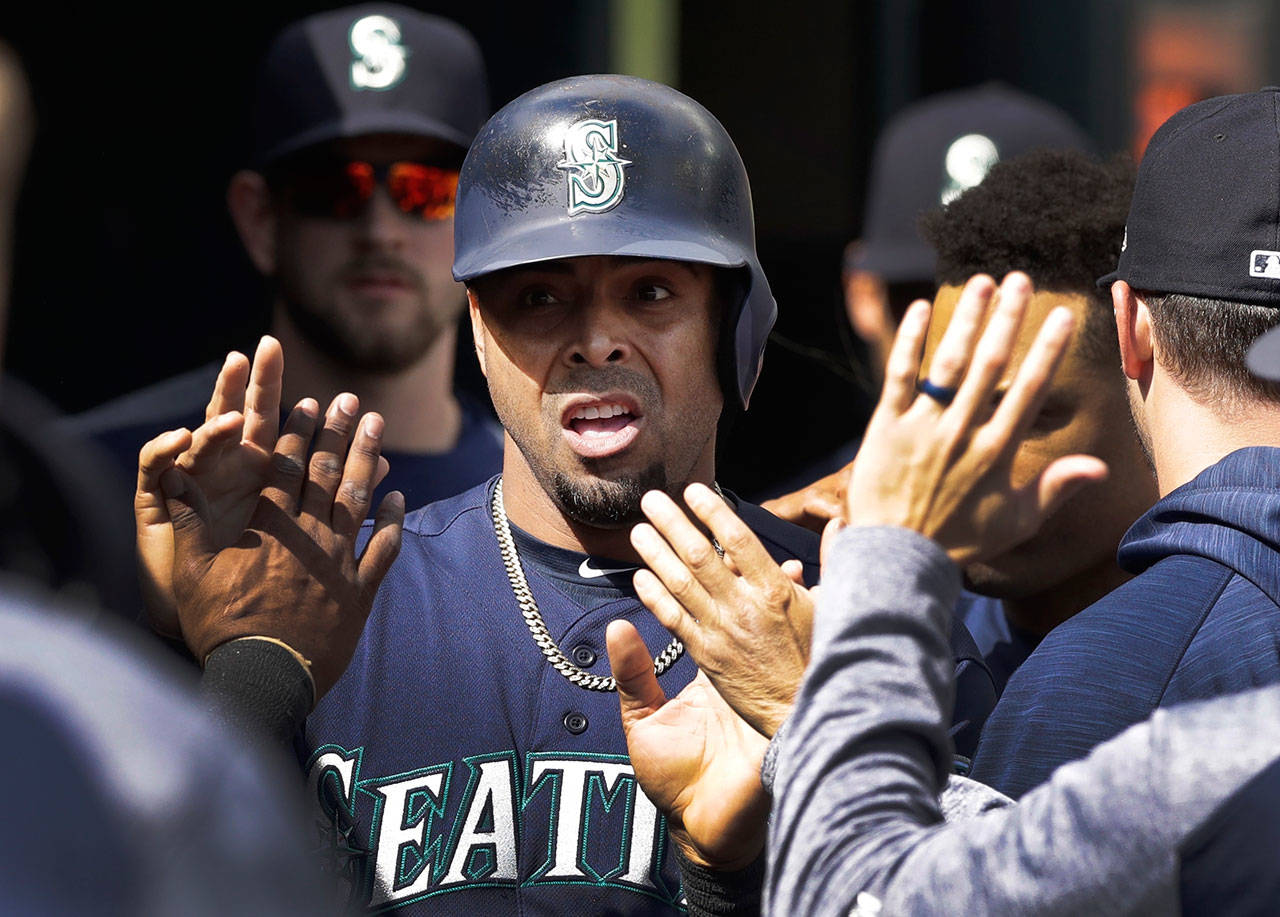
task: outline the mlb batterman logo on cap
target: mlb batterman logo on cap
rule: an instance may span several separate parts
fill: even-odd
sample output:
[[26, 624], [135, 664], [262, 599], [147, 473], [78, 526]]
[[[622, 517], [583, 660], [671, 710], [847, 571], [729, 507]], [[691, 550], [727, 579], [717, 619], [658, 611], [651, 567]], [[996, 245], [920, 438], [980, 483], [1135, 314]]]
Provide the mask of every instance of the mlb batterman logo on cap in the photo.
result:
[[259, 168], [314, 145], [341, 138], [378, 133], [405, 134], [443, 140], [458, 147], [460, 157], [487, 116], [489, 103], [485, 70], [477, 43], [464, 28], [448, 20], [389, 3], [369, 3], [310, 16], [287, 27], [271, 44], [260, 71], [253, 110], [254, 163]]
[[1098, 280], [1101, 287], [1122, 279], [1136, 290], [1187, 295], [1280, 307], [1280, 87], [1268, 87], [1256, 92], [1217, 97], [1188, 106], [1171, 117], [1154, 135], [1140, 165], [1117, 270]]

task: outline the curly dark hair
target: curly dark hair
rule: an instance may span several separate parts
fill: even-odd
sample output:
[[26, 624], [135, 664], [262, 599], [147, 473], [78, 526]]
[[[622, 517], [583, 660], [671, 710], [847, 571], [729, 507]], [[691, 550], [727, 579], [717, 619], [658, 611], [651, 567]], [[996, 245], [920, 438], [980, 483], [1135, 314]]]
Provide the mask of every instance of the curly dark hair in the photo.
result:
[[1135, 166], [1126, 155], [1103, 161], [1081, 151], [1037, 150], [996, 164], [980, 184], [966, 191], [944, 208], [923, 215], [920, 222], [921, 233], [938, 252], [937, 279], [940, 284], [962, 284], [975, 273], [988, 273], [998, 280], [1011, 270], [1025, 271], [1039, 290], [1083, 294], [1099, 307], [1088, 313], [1079, 339], [1087, 355], [1098, 360], [1115, 359], [1118, 349], [1109, 292], [1096, 289], [1096, 279], [1116, 269], [1135, 180]]

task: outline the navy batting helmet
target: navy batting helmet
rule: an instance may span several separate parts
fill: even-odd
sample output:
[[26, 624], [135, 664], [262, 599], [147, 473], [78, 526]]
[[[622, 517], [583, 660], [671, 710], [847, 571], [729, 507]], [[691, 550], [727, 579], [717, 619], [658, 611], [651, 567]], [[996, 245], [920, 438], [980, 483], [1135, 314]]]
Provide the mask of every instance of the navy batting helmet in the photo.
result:
[[546, 84], [508, 103], [483, 126], [469, 149], [459, 178], [455, 219], [455, 279], [464, 282], [497, 270], [541, 261], [591, 255], [633, 256], [697, 262], [724, 268], [742, 268], [749, 274], [745, 296], [725, 318], [732, 329], [731, 362], [737, 394], [744, 408], [758, 377], [766, 341], [778, 311], [756, 253], [750, 188], [741, 158], [723, 126], [703, 106], [668, 86], [618, 74], [575, 77]]

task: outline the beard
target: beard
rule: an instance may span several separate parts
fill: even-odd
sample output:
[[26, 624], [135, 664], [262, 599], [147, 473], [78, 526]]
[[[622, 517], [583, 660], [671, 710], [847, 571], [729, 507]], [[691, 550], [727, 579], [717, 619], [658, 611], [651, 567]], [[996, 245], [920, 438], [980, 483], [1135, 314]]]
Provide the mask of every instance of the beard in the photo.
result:
[[597, 479], [585, 484], [575, 483], [569, 476], [560, 471], [553, 472], [549, 492], [565, 516], [581, 524], [602, 529], [615, 529], [633, 526], [645, 518], [640, 506], [641, 499], [647, 491], [656, 489], [666, 492], [668, 482], [666, 470], [660, 463], [654, 463], [636, 474], [612, 480]]
[[[442, 309], [442, 303], [435, 302], [422, 276], [403, 262], [382, 257], [351, 260], [333, 276], [329, 296], [312, 298], [301, 291], [301, 285], [282, 273], [279, 279], [278, 295], [290, 320], [309, 343], [343, 369], [367, 375], [394, 375], [414, 364], [426, 354], [445, 328], [451, 326], [463, 304], [462, 293], [450, 308]], [[371, 271], [393, 275], [412, 290], [414, 303], [411, 320], [407, 327], [401, 324], [392, 326], [372, 318], [361, 309], [359, 299], [345, 307], [337, 301], [347, 278]]]
[[[491, 376], [488, 387], [496, 412], [539, 484], [566, 518], [580, 524], [601, 529], [620, 529], [645, 520], [639, 502], [646, 491], [655, 489], [670, 493], [688, 483], [671, 478], [688, 472], [678, 464], [669, 470], [670, 454], [636, 470], [610, 472], [615, 460], [570, 460], [587, 474], [580, 476], [560, 467], [551, 456], [554, 450], [547, 443], [559, 437], [560, 417], [553, 409], [536, 417], [509, 400]], [[631, 369], [611, 366], [600, 368], [580, 368], [569, 372], [549, 393], [581, 391], [600, 392], [618, 389], [633, 393], [647, 416], [659, 417], [661, 394], [655, 382]]]

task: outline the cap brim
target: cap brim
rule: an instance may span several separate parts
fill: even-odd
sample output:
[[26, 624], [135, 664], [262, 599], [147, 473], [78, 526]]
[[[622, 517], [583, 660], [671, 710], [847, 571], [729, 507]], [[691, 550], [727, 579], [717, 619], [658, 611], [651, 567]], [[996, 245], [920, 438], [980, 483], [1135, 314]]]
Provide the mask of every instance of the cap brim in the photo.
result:
[[400, 134], [441, 140], [454, 144], [464, 153], [469, 146], [472, 138], [456, 128], [440, 120], [401, 110], [374, 110], [357, 112], [323, 121], [304, 133], [292, 136], [286, 141], [259, 153], [257, 157], [260, 164], [265, 164], [315, 145], [338, 139], [375, 134]]
[[1101, 290], [1107, 290], [1115, 281], [1120, 279], [1119, 270], [1117, 269], [1097, 279], [1095, 283], [1096, 287]]
[[1261, 378], [1273, 381], [1280, 381], [1280, 328], [1273, 328], [1257, 338], [1251, 346], [1246, 356], [1246, 365], [1250, 372]]
[[456, 260], [453, 269], [454, 280], [465, 282], [482, 275], [517, 266], [561, 259], [596, 255], [652, 258], [695, 262], [720, 267], [736, 268], [749, 266], [745, 259], [730, 257], [705, 243], [707, 234], [691, 229], [686, 232], [672, 232], [664, 238], [653, 238], [653, 228], [642, 219], [621, 227], [616, 221], [605, 231], [592, 231], [589, 223], [534, 223], [518, 233], [507, 233], [495, 242], [475, 249], [467, 257]]

